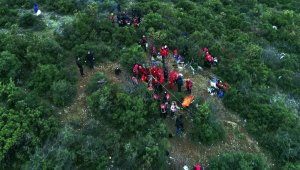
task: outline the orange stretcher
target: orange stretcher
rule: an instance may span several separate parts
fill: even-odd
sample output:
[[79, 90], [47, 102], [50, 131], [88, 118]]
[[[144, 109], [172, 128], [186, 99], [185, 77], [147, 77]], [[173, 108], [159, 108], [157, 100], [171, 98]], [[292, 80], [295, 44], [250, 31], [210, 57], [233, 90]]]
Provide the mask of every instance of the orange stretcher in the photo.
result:
[[194, 98], [194, 96], [190, 95], [189, 95], [185, 97], [183, 102], [182, 105], [183, 108], [188, 107], [192, 102]]

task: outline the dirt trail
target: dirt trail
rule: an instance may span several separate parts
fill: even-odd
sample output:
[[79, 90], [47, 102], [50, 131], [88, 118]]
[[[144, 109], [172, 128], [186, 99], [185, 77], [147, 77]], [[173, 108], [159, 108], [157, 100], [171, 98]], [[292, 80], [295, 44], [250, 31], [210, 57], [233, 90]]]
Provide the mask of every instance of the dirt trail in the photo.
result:
[[[86, 98], [85, 89], [89, 81], [94, 74], [99, 73], [103, 73], [109, 78], [111, 82], [119, 84], [122, 82], [122, 76], [118, 77], [114, 74], [114, 70], [116, 67], [120, 67], [120, 65], [115, 63], [109, 62], [102, 64], [98, 66], [95, 66], [93, 70], [88, 69], [90, 68], [85, 67], [84, 70], [84, 77], [80, 77], [80, 79], [77, 86], [78, 91], [77, 98], [76, 98], [71, 106], [65, 108], [60, 114], [64, 114], [62, 117], [62, 122], [65, 123], [74, 121], [75, 122], [80, 122], [81, 125], [84, 126], [84, 124], [91, 114], [88, 112], [88, 108]], [[78, 76], [80, 76], [79, 71], [78, 72]]]
[[[196, 97], [202, 97], [206, 102], [213, 103], [220, 119], [224, 125], [225, 130], [226, 134], [226, 139], [216, 144], [209, 146], [191, 141], [189, 134], [193, 125], [193, 121], [189, 113], [181, 113], [185, 117], [184, 121], [185, 131], [182, 135], [174, 137], [170, 139], [171, 147], [170, 155], [171, 169], [182, 169], [185, 164], [191, 169], [195, 164], [199, 164], [206, 167], [209, 165], [209, 160], [214, 156], [219, 155], [225, 152], [234, 151], [244, 151], [252, 153], [262, 153], [260, 148], [257, 143], [246, 131], [244, 126], [244, 122], [237, 116], [228, 111], [224, 106], [220, 98], [208, 95], [207, 89], [209, 86], [209, 77], [214, 75], [208, 70], [203, 70], [200, 74], [192, 75], [187, 69], [181, 71], [185, 78], [191, 78], [193, 81], [193, 87], [192, 94]], [[166, 121], [167, 126], [170, 133], [175, 134], [175, 119], [167, 118]], [[172, 60], [169, 60], [168, 67], [172, 68], [173, 62]], [[270, 167], [272, 164], [269, 159]], [[177, 70], [179, 69], [174, 68], [173, 69]]]

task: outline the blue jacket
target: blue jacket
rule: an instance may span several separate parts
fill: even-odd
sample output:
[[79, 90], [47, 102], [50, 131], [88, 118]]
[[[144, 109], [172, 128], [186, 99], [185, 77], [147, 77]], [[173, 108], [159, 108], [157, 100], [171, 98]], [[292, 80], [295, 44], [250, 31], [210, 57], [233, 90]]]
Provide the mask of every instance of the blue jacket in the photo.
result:
[[35, 2], [34, 7], [34, 11], [36, 14], [38, 10], [38, 6]]

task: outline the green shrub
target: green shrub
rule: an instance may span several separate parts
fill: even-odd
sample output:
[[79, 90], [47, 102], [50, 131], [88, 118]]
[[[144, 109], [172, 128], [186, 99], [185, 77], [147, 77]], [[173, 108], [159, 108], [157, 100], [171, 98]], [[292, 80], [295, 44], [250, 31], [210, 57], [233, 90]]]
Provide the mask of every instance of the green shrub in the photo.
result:
[[56, 106], [62, 106], [62, 107], [68, 104], [72, 101], [76, 94], [76, 90], [75, 86], [71, 84], [71, 83], [65, 80], [58, 80], [60, 81], [53, 82], [51, 86], [50, 92], [51, 96], [51, 99]]
[[108, 81], [104, 74], [100, 73], [98, 73], [94, 75], [91, 79], [87, 85], [85, 92], [87, 95], [91, 95], [94, 91], [95, 92], [103, 87], [109, 82], [106, 81]]
[[21, 66], [22, 64], [16, 56], [7, 51], [4, 51], [0, 53], [0, 80], [2, 81], [6, 80], [10, 78], [14, 79], [18, 77], [21, 72]]
[[299, 162], [297, 163], [292, 164], [294, 163], [288, 163], [281, 169], [284, 170], [296, 170], [300, 169], [300, 163]]
[[98, 118], [104, 116], [106, 116], [102, 114], [107, 113], [111, 113], [112, 108], [111, 95], [111, 90], [109, 86], [106, 85], [99, 89], [88, 96], [87, 101], [90, 109], [93, 115]]
[[218, 169], [226, 170], [230, 170], [234, 169], [239, 170], [237, 169], [250, 170], [254, 170], [252, 169], [261, 170], [267, 170], [268, 168], [267, 163], [265, 158], [260, 155], [248, 153], [238, 152], [236, 153], [224, 153], [220, 155], [214, 157], [210, 162], [210, 164], [208, 168], [210, 170], [220, 170]]
[[14, 9], [9, 9], [0, 4], [0, 16], [1, 14], [0, 23], [0, 27], [4, 27], [5, 26], [7, 27], [13, 25], [11, 24], [15, 24], [18, 19], [18, 15], [16, 10]]
[[225, 131], [223, 126], [220, 121], [214, 120], [213, 119], [213, 114], [209, 107], [207, 103], [203, 103], [200, 107], [195, 113], [194, 117], [192, 133], [191, 133], [193, 138], [195, 141], [199, 141], [206, 144], [211, 144], [211, 143], [219, 141], [225, 138]]
[[57, 41], [54, 40], [46, 36], [32, 36], [31, 38], [30, 36], [30, 41], [28, 44], [26, 57], [30, 62], [31, 66], [34, 67], [38, 65], [39, 64], [55, 64], [60, 65], [67, 57], [62, 48]]
[[35, 90], [41, 94], [47, 95], [46, 94], [50, 92], [48, 91], [50, 88], [53, 82], [59, 79], [60, 73], [60, 72], [56, 66], [54, 65], [38, 65], [37, 69], [34, 71], [30, 82], [30, 86]]
[[139, 45], [135, 44], [130, 47], [125, 49], [124, 49], [121, 51], [120, 62], [124, 68], [131, 71], [132, 68], [135, 63], [139, 63], [141, 64], [145, 63], [146, 59], [146, 55], [145, 53]]
[[36, 16], [31, 13], [25, 13], [24, 15], [20, 17], [18, 22], [20, 26], [26, 29], [31, 28], [35, 30], [41, 30], [45, 28], [45, 24], [43, 22], [40, 17]]
[[78, 7], [76, 3], [76, 0], [60, 0], [56, 3], [52, 3], [55, 4], [57, 4], [57, 8], [59, 13], [66, 14], [70, 14], [70, 13], [72, 14]]
[[133, 27], [119, 27], [113, 34], [113, 40], [119, 48], [126, 47], [128, 47], [138, 42], [138, 38]]

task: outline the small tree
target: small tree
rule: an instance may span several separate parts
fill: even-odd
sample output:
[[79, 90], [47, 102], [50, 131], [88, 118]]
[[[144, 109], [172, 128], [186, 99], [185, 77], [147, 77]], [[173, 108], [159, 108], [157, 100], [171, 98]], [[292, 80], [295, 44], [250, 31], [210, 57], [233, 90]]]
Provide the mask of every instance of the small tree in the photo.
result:
[[7, 51], [4, 51], [0, 53], [0, 80], [2, 80], [2, 81], [8, 78], [10, 78], [14, 79], [18, 76], [21, 71], [21, 63], [15, 55]]
[[192, 136], [194, 139], [194, 140], [202, 142], [208, 144], [212, 143], [224, 138], [225, 136], [225, 132], [223, 127], [221, 123], [220, 122], [212, 121], [211, 117], [213, 116], [211, 111], [207, 103], [202, 104], [200, 107], [196, 112], [194, 116], [194, 126], [192, 132]]
[[30, 83], [31, 87], [32, 87], [40, 93], [43, 94], [49, 90], [51, 86], [54, 81], [59, 79], [59, 72], [58, 68], [54, 65], [41, 65], [39, 64], [37, 68], [33, 73], [33, 75]]
[[51, 98], [53, 102], [56, 106], [64, 106], [69, 103], [71, 102], [74, 97], [76, 93], [76, 89], [74, 85], [73, 85], [69, 82], [65, 80], [58, 80], [60, 81], [53, 82], [53, 83], [51, 86]]
[[129, 70], [131, 70], [134, 64], [137, 63], [141, 63], [139, 64], [145, 63], [146, 58], [146, 54], [145, 53], [139, 45], [135, 44], [130, 47], [130, 48], [122, 50], [121, 55], [120, 61], [123, 66]]
[[25, 13], [24, 15], [20, 17], [19, 21], [19, 25], [22, 27], [27, 29], [28, 28], [32, 28], [36, 30], [41, 30], [45, 28], [45, 24], [43, 22], [40, 17], [35, 16], [31, 13]]

